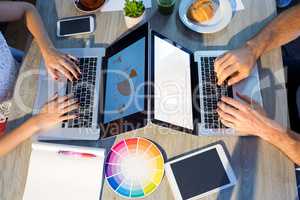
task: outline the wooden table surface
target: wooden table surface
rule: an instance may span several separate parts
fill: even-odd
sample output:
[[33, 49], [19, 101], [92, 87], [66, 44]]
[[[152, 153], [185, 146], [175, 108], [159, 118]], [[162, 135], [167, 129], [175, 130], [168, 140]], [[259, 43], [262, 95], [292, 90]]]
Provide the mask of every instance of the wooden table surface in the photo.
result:
[[[133, 136], [141, 136], [153, 140], [163, 148], [168, 158], [217, 142], [223, 142], [231, 157], [230, 159], [237, 177], [238, 181], [236, 186], [203, 199], [273, 200], [293, 200], [298, 199], [297, 194], [294, 166], [287, 157], [272, 146], [263, 141], [253, 137], [198, 137], [151, 125], [143, 129], [122, 135], [112, 140], [93, 142], [68, 142], [72, 144], [85, 145], [109, 148], [115, 142], [121, 139]], [[204, 49], [231, 49], [239, 47], [247, 40], [252, 37], [269, 21], [276, 16], [276, 9], [275, 0], [243, 0], [246, 9], [235, 14], [230, 25], [219, 33], [206, 35], [195, 33], [187, 29], [179, 20], [177, 10], [180, 0], [177, 0], [177, 9], [171, 16], [163, 16], [158, 13], [155, 0], [153, 0], [153, 8], [147, 11], [147, 18], [150, 22], [153, 29], [163, 34], [192, 51]], [[110, 43], [127, 31], [122, 12], [96, 13], [97, 19], [97, 28], [95, 35], [75, 38], [59, 39], [55, 36], [56, 27], [55, 22], [59, 18], [82, 14], [73, 7], [71, 0], [39, 0], [37, 5], [52, 40], [58, 48], [83, 47], [88, 45], [92, 47]], [[276, 49], [261, 58], [260, 74], [263, 98], [265, 107], [270, 117], [285, 125], [288, 125], [287, 103], [284, 74], [280, 49]], [[34, 41], [22, 66], [19, 78], [16, 87], [19, 88], [15, 93], [9, 126], [9, 130], [16, 127], [30, 117], [36, 94], [38, 76], [36, 76], [41, 57], [40, 52]], [[28, 165], [31, 149], [31, 141], [29, 140], [8, 155], [0, 159], [0, 200], [18, 200], [22, 199], [27, 173]], [[145, 199], [152, 200], [172, 200], [173, 196], [165, 176], [160, 186], [153, 194]], [[122, 199], [110, 190], [105, 182], [102, 193], [102, 200]]]

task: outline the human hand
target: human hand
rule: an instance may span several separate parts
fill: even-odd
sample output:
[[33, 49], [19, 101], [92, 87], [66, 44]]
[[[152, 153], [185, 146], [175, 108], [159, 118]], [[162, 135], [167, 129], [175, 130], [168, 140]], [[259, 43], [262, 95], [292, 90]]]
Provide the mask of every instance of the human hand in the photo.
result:
[[35, 123], [37, 125], [39, 130], [46, 130], [63, 121], [73, 119], [77, 117], [75, 114], [67, 115], [66, 114], [74, 110], [78, 109], [78, 102], [73, 98], [69, 96], [65, 96], [59, 97], [57, 94], [53, 97], [44, 105], [39, 114], [34, 117]]
[[222, 85], [226, 79], [227, 81], [228, 79], [228, 85], [233, 85], [246, 78], [249, 76], [256, 62], [257, 58], [257, 57], [252, 50], [248, 45], [245, 45], [245, 46], [241, 48], [236, 50], [230, 51], [221, 56], [216, 59], [215, 64], [215, 70], [218, 80], [218, 85]]
[[54, 48], [49, 48], [44, 55], [45, 64], [48, 72], [51, 76], [53, 79], [58, 80], [60, 77], [61, 79], [60, 74], [61, 74], [71, 81], [75, 80], [74, 79], [74, 78], [78, 80], [80, 75], [80, 70], [78, 66], [77, 67], [78, 62], [77, 58], [74, 57], [68, 54], [63, 54]]
[[245, 101], [245, 104], [231, 98], [226, 97], [222, 97], [221, 102], [218, 103], [218, 107], [217, 111], [220, 117], [222, 123], [227, 127], [235, 129], [239, 135], [253, 135], [263, 137], [263, 135], [273, 130], [277, 129], [281, 129], [280, 125], [274, 121], [266, 117], [266, 115], [263, 109], [259, 104], [247, 97], [240, 94], [237, 94], [241, 99]]
[[260, 104], [251, 98], [238, 92], [236, 92], [237, 97], [239, 98], [246, 103], [246, 105], [250, 106], [251, 108], [255, 110], [260, 114], [264, 116], [267, 116], [267, 114], [263, 107], [260, 105], [262, 104]]

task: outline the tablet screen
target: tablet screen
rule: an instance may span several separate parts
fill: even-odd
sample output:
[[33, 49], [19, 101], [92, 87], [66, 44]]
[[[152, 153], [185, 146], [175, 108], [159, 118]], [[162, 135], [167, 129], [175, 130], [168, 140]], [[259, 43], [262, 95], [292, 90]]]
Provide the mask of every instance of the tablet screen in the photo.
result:
[[154, 115], [155, 119], [174, 125], [192, 130], [193, 128], [193, 118], [192, 107], [191, 76], [190, 72], [191, 64], [191, 55], [186, 51], [159, 37], [154, 34], [154, 80], [155, 88]]
[[175, 177], [175, 179], [182, 197], [185, 200], [186, 200], [199, 195], [228, 184], [230, 183], [229, 177], [228, 177], [226, 172], [220, 159], [216, 149], [213, 149], [185, 159], [171, 164], [171, 168]]
[[145, 71], [145, 47], [146, 38], [144, 37], [131, 44], [109, 58], [107, 64], [105, 94], [104, 117], [104, 123], [108, 123], [125, 117], [130, 115], [144, 110], [144, 93]]

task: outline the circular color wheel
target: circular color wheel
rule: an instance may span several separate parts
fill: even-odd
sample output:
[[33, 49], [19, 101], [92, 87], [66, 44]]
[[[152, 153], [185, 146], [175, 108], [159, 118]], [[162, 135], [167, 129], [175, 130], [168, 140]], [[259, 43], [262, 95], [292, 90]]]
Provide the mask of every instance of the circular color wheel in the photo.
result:
[[150, 141], [146, 139], [142, 138], [131, 138], [129, 139], [125, 139], [114, 145], [111, 150], [107, 156], [105, 164], [105, 174], [107, 183], [109, 184], [112, 190], [121, 196], [127, 198], [142, 198], [147, 196], [156, 190], [160, 183], [163, 177], [164, 173], [164, 160], [162, 155], [160, 151], [157, 146]]

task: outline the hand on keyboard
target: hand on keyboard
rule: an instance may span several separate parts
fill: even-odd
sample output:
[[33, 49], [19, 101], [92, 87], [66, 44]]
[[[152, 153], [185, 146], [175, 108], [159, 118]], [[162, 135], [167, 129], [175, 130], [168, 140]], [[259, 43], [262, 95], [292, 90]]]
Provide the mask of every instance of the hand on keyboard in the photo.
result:
[[70, 96], [65, 96], [59, 97], [57, 94], [45, 104], [39, 114], [32, 118], [35, 120], [39, 130], [46, 130], [57, 124], [66, 120], [74, 119], [78, 116], [74, 114], [70, 115], [65, 115], [68, 113], [77, 109], [78, 109], [78, 104], [76, 100]]
[[66, 55], [59, 52], [59, 51], [55, 49], [51, 49], [44, 56], [46, 68], [48, 72], [53, 79], [57, 80], [61, 78], [60, 75], [61, 74], [67, 78], [68, 80], [72, 81], [75, 79], [79, 79], [80, 74], [80, 70], [78, 66], [78, 59], [70, 55]]
[[217, 104], [220, 100], [222, 96], [227, 96], [231, 97], [232, 95], [232, 88], [227, 86], [226, 84], [220, 85], [222, 86], [217, 85], [217, 79], [216, 74], [214, 71], [214, 64], [216, 57], [202, 57], [201, 60], [201, 73], [202, 83], [201, 94], [200, 94], [203, 107], [202, 112], [202, 119], [205, 125], [205, 128], [212, 129], [226, 128], [224, 126], [219, 119], [219, 117], [217, 111]]
[[68, 82], [68, 87], [67, 85], [68, 94], [73, 94], [75, 98], [79, 101], [79, 109], [74, 114], [78, 114], [78, 118], [67, 121], [62, 127], [69, 128], [88, 128], [92, 127], [93, 114], [94, 106], [94, 93], [96, 81], [96, 73], [97, 61], [97, 57], [86, 57], [84, 58], [79, 58], [79, 67], [81, 71], [80, 79], [72, 82]]
[[238, 134], [243, 135], [255, 135], [260, 136], [260, 134], [264, 132], [269, 128], [273, 126], [275, 128], [277, 125], [271, 120], [266, 117], [266, 114], [263, 109], [259, 104], [247, 97], [237, 93], [240, 98], [246, 102], [242, 103], [234, 99], [226, 97], [222, 97], [221, 101], [218, 103], [218, 107], [217, 111], [221, 119], [222, 123], [226, 126], [230, 128], [234, 128]]
[[215, 71], [217, 75], [218, 81], [218, 85], [219, 85], [223, 84], [227, 79], [228, 81], [228, 85], [233, 85], [246, 78], [249, 76], [256, 62], [257, 58], [249, 46], [245, 46], [245, 47], [236, 50], [230, 51], [227, 53], [216, 59], [215, 64]]

